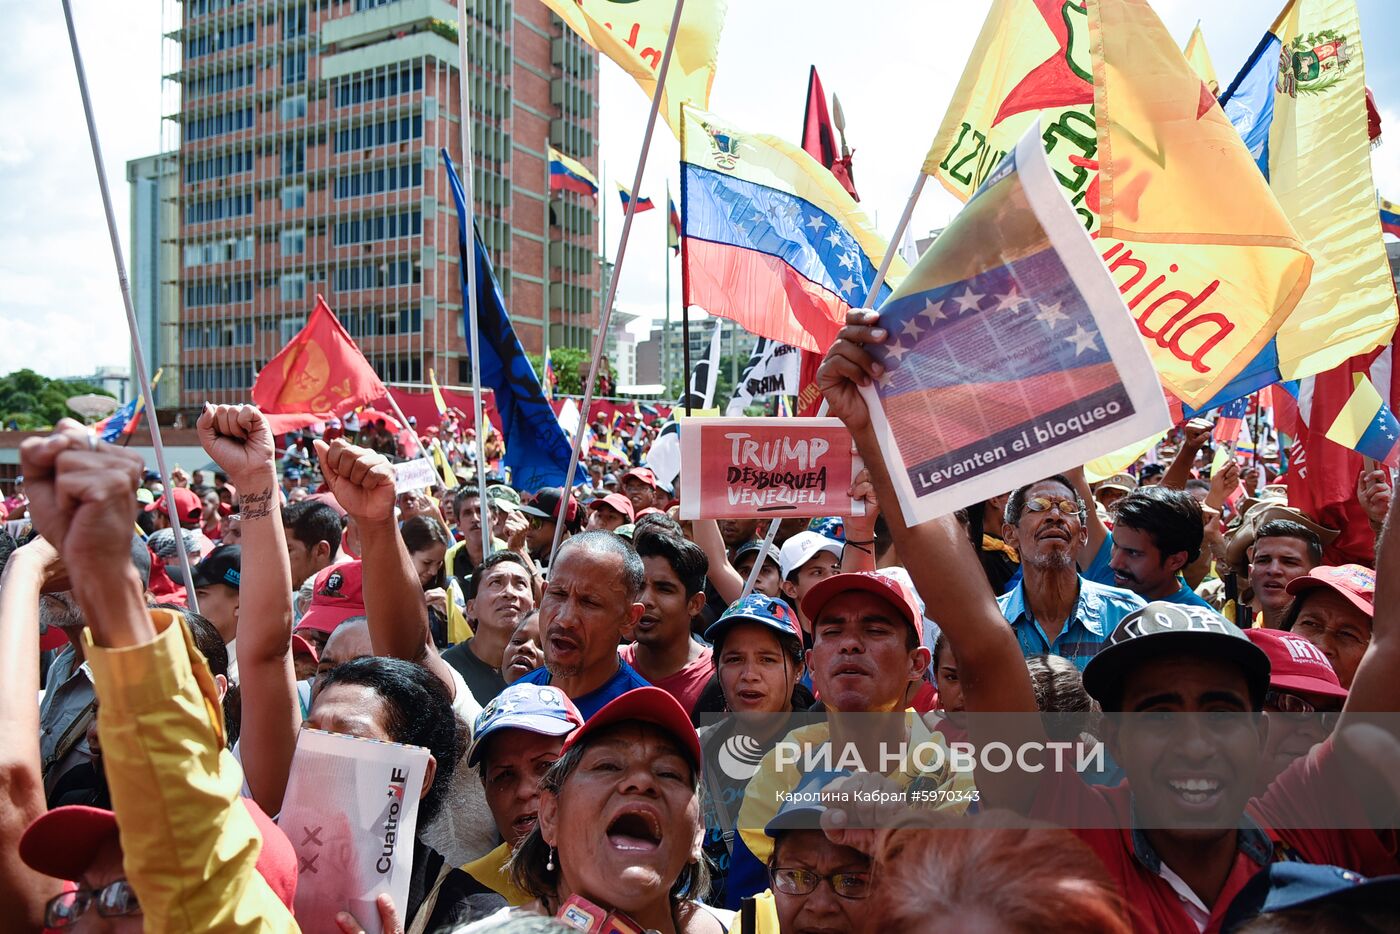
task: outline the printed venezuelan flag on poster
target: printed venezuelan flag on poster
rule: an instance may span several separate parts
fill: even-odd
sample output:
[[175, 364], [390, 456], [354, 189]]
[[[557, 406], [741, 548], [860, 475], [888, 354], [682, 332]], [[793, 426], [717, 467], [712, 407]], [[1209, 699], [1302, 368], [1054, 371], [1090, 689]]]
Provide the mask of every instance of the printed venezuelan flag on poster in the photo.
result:
[[1226, 391], [1208, 406], [1278, 381], [1290, 381], [1322, 373], [1388, 342], [1396, 324], [1395, 295], [1377, 216], [1371, 169], [1364, 68], [1359, 16], [1352, 0], [1296, 0], [1288, 5], [1221, 98], [1222, 107], [1245, 142], [1278, 201], [1317, 262], [1312, 281], [1292, 315]]
[[1227, 120], [1145, 0], [996, 0], [923, 168], [965, 201], [1038, 115], [1042, 121], [1044, 146], [1055, 174], [1085, 228], [1091, 232], [1145, 340], [1163, 384], [1187, 402], [1200, 405], [1222, 387], [1269, 341], [1302, 295], [1310, 274], [1311, 260]]
[[875, 307], [907, 273], [907, 265], [896, 255], [878, 296], [868, 294], [887, 246], [873, 229], [861, 209], [830, 172], [805, 151], [772, 135], [743, 131], [721, 117], [686, 106], [681, 137], [683, 256], [688, 268], [686, 304], [734, 320], [751, 333], [822, 354], [828, 349], [851, 307]]
[[[655, 93], [657, 71], [663, 55], [675, 7], [675, 0], [635, 0], [623, 4], [612, 0], [543, 0], [544, 4], [588, 44], [608, 57], [638, 82], [649, 98]], [[707, 108], [716, 67], [718, 47], [727, 7], [725, 0], [692, 0], [684, 6], [662, 101], [661, 116], [675, 133], [679, 134], [681, 104], [690, 103]]]

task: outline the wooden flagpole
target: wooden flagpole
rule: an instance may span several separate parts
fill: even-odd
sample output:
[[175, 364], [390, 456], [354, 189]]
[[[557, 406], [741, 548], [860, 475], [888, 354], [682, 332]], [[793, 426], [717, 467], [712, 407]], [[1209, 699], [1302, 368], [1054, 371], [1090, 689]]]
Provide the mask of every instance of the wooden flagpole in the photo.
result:
[[612, 311], [613, 304], [633, 220], [638, 202], [648, 154], [659, 112], [685, 0], [676, 0], [666, 44], [657, 72], [657, 81], [652, 100], [644, 137], [631, 189], [633, 197], [628, 200], [618, 251], [610, 279], [592, 349], [592, 357], [581, 406], [579, 423], [574, 433], [570, 460], [563, 487], [565, 499], [561, 501], [560, 512], [561, 521], [557, 521], [548, 564], [551, 568], [561, 541], [567, 502], [573, 488], [584, 430], [589, 423], [589, 412]]
[[[166, 508], [172, 528], [180, 565], [186, 582], [193, 581], [190, 559], [184, 540], [169, 473], [152, 390], [131, 297], [126, 265], [118, 232], [84, 67], [76, 35], [70, 0], [63, 0], [63, 9], [93, 157], [122, 298], [126, 314], [136, 371], [146, 410], [157, 467], [162, 478]], [[188, 607], [195, 612], [199, 612], [197, 597], [192, 586], [187, 586]]]

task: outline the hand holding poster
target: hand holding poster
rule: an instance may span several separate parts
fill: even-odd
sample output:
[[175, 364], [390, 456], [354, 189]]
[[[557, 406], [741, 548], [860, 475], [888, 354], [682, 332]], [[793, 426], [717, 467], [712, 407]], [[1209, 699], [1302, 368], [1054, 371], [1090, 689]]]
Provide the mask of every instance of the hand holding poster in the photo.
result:
[[426, 749], [303, 728], [300, 733], [278, 822], [298, 854], [299, 871], [294, 913], [306, 934], [340, 934], [335, 918], [338, 911], [348, 911], [372, 934], [381, 930], [376, 898], [388, 892], [402, 912], [407, 902], [419, 798], [429, 754]]
[[395, 482], [395, 492], [399, 493], [433, 487], [442, 481], [429, 457], [421, 457], [415, 459], [394, 464]]
[[1154, 369], [1116, 286], [1059, 188], [1045, 157], [1038, 124], [1033, 124], [882, 307], [880, 324], [890, 335], [885, 344], [869, 348], [886, 370], [880, 380], [862, 389], [907, 522], [913, 525], [1088, 461], [1169, 427], [1170, 419]]
[[781, 419], [761, 418], [680, 419], [681, 519], [848, 516], [864, 515], [864, 502], [848, 496], [854, 478], [863, 466], [854, 451], [849, 432], [837, 418], [801, 418]]

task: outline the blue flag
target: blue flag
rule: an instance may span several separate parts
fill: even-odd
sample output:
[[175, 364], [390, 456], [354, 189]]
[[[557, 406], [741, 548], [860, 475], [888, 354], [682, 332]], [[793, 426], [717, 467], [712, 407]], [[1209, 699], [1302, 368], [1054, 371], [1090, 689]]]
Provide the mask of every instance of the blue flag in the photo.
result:
[[[547, 486], [572, 486], [564, 482], [571, 454], [571, 440], [560, 426], [510, 322], [493, 268], [478, 235], [473, 240], [477, 277], [477, 310], [480, 334], [480, 367], [482, 386], [492, 388], [502, 424], [505, 444], [505, 464], [511, 469], [513, 486], [528, 493]], [[442, 152], [459, 222], [459, 247], [463, 296], [468, 294], [467, 268], [468, 256], [465, 197], [454, 165], [444, 148]], [[588, 480], [581, 464], [576, 472], [575, 484]], [[470, 327], [464, 313], [464, 328]]]

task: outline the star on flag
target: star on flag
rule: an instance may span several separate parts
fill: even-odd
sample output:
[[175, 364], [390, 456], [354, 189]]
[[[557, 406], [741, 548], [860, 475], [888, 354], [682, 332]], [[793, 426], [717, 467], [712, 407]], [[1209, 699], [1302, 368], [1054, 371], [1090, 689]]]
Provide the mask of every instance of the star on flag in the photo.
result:
[[854, 254], [850, 253], [843, 253], [838, 260], [839, 264], [844, 268], [849, 269], [854, 269], [856, 264], [856, 258]]
[[925, 329], [919, 325], [919, 316], [912, 316], [905, 324], [901, 331], [901, 335], [911, 337], [916, 341], [921, 336]]
[[806, 226], [812, 229], [814, 233], [818, 233], [825, 228], [826, 224], [825, 220], [819, 215], [813, 215], [808, 221]]
[[1068, 315], [1061, 311], [1061, 302], [1053, 303], [1037, 303], [1040, 310], [1036, 313], [1036, 317], [1052, 331], [1058, 322], [1068, 320]]
[[926, 299], [924, 308], [920, 316], [928, 320], [930, 326], [933, 326], [938, 320], [945, 319], [947, 316], [932, 300]]
[[1064, 340], [1074, 345], [1076, 350], [1076, 357], [1086, 350], [1097, 350], [1097, 333], [1085, 330], [1082, 325], [1077, 325], [1074, 333]]
[[834, 229], [825, 239], [833, 247], [837, 247], [841, 245], [842, 239], [838, 231]]
[[888, 359], [898, 362], [906, 352], [910, 352], [908, 348], [898, 341], [886, 345], [886, 355]]
[[847, 276], [837, 286], [840, 293], [844, 295], [852, 290], [856, 283], [853, 277]]
[[970, 286], [965, 287], [963, 294], [952, 299], [957, 305], [960, 313], [979, 310], [979, 301], [986, 296], [980, 294], [974, 293]]
[[1000, 312], [1016, 310], [1023, 304], [1023, 300], [1019, 294], [1016, 286], [1012, 284], [1005, 295], [996, 296], [998, 302], [994, 310]]

